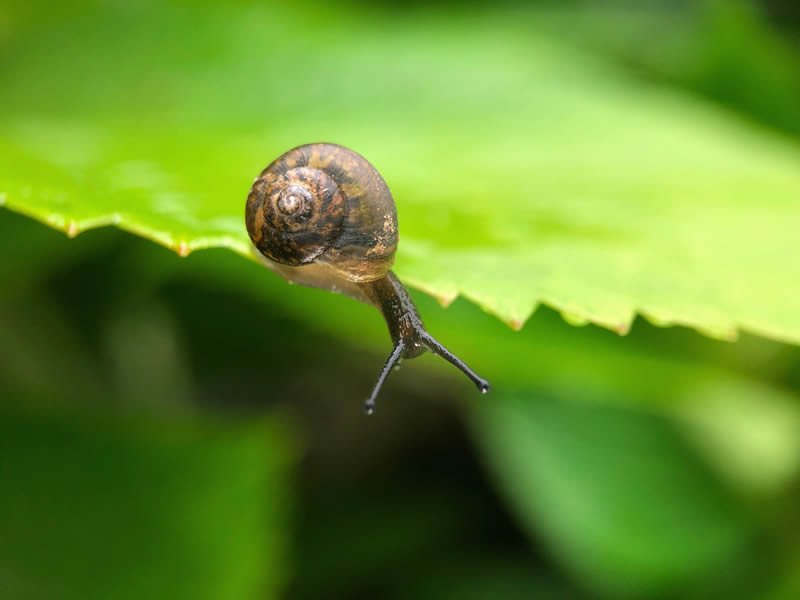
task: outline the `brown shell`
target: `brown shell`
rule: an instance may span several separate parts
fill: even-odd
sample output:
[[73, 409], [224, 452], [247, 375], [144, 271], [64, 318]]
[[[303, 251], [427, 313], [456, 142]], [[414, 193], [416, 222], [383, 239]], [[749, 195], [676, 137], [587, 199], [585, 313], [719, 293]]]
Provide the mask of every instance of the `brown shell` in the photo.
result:
[[255, 181], [247, 198], [246, 211], [247, 230], [255, 247], [268, 259], [284, 265], [297, 266], [313, 263], [325, 263], [347, 280], [356, 282], [371, 281], [385, 276], [393, 263], [398, 237], [396, 208], [389, 188], [375, 168], [360, 155], [344, 147], [332, 144], [319, 143], [301, 146], [288, 151], [270, 164]]

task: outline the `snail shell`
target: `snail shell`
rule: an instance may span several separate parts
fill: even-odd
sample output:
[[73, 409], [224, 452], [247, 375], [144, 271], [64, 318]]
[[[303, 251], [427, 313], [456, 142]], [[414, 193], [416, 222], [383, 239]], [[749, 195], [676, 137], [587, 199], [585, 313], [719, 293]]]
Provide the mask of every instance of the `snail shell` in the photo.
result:
[[[370, 282], [385, 277], [393, 264], [398, 238], [397, 212], [391, 192], [380, 174], [365, 158], [353, 151], [335, 144], [318, 143], [296, 147], [273, 161], [256, 179], [247, 198], [246, 211], [246, 226], [253, 244], [270, 261], [290, 267], [314, 264], [326, 266], [324, 270], [349, 282]], [[277, 269], [279, 273], [290, 279], [301, 269]], [[303, 267], [304, 277], [308, 278], [312, 271]], [[299, 282], [312, 285], [321, 283], [303, 281]]]

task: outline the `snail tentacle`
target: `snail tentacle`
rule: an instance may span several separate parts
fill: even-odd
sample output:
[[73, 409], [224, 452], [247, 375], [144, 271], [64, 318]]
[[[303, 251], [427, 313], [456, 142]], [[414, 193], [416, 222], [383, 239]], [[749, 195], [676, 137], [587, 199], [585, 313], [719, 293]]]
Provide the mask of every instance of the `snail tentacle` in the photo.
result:
[[394, 367], [400, 363], [405, 347], [404, 341], [399, 341], [394, 347], [386, 362], [372, 391], [369, 397], [365, 402], [364, 409], [367, 415], [371, 415], [375, 412], [376, 399], [388, 375]]
[[440, 356], [455, 366], [465, 374], [476, 386], [482, 394], [486, 394], [490, 388], [489, 382], [479, 376], [465, 363], [455, 355], [448, 350], [427, 332], [423, 330], [421, 336], [427, 348], [432, 352]]
[[[479, 376], [464, 362], [446, 348], [426, 330], [415, 304], [399, 279], [390, 271], [385, 278], [362, 286], [372, 298], [374, 303], [383, 314], [395, 346], [390, 361], [400, 347], [400, 358], [413, 358], [429, 351], [445, 359], [464, 373], [476, 386], [481, 393], [486, 394], [490, 388], [489, 382]], [[374, 413], [376, 390], [367, 402], [368, 414]], [[382, 373], [377, 390], [386, 377]]]

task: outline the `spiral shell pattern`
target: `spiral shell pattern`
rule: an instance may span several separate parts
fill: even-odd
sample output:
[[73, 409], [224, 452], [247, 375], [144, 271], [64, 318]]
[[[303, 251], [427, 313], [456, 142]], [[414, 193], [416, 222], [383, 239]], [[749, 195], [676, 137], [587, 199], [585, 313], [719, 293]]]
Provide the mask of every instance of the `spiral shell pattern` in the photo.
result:
[[392, 264], [397, 244], [397, 217], [393, 198], [382, 177], [367, 160], [347, 148], [331, 144], [308, 144], [289, 151], [271, 163], [256, 179], [248, 196], [246, 208], [246, 226], [253, 244], [268, 259], [286, 265], [297, 266], [317, 262], [327, 263], [350, 281], [369, 281], [385, 276]]

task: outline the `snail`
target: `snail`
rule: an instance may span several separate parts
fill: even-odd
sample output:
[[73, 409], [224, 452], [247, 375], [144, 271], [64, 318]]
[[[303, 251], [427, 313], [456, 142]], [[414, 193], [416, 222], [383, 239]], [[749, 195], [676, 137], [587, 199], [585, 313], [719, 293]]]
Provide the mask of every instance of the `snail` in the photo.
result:
[[428, 351], [439, 355], [462, 371], [485, 394], [490, 385], [426, 331], [416, 307], [404, 286], [391, 270], [398, 242], [398, 221], [393, 196], [381, 175], [364, 157], [349, 149], [335, 144], [317, 143], [300, 146], [288, 151], [268, 165], [254, 181], [247, 198], [245, 215], [248, 234], [268, 267], [290, 282], [344, 294], [380, 309], [388, 326], [393, 348], [365, 404], [367, 415], [374, 412], [376, 399], [390, 371], [404, 359], [414, 358]]

